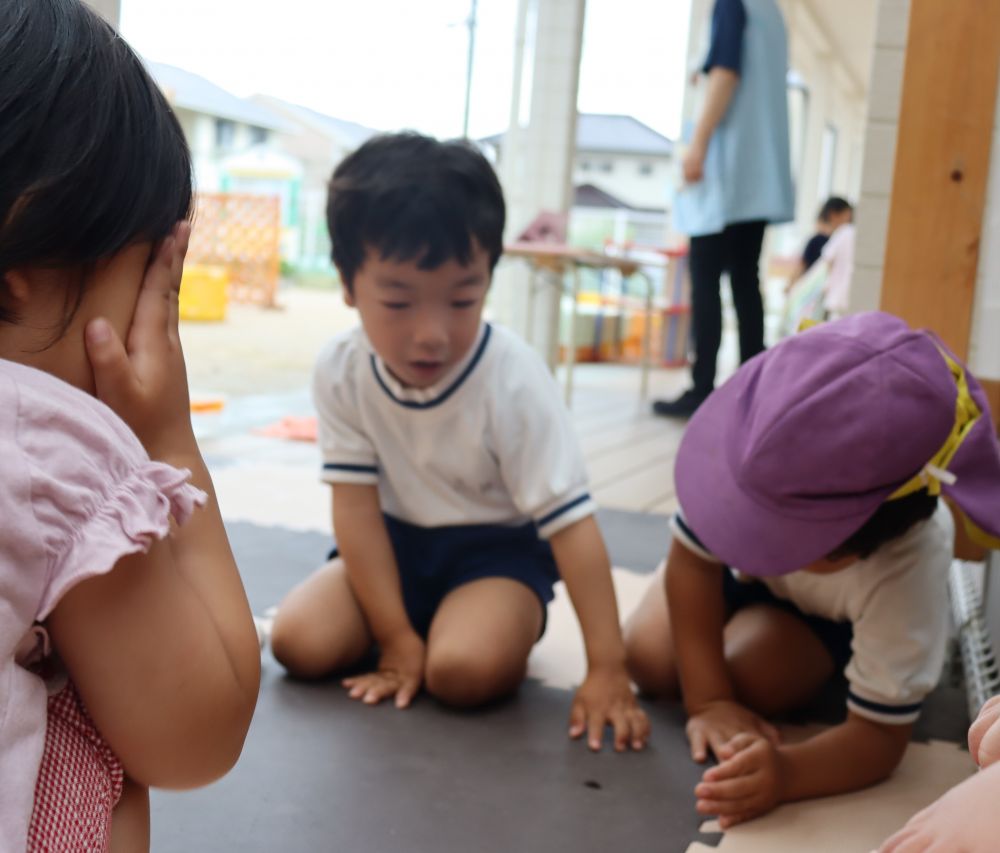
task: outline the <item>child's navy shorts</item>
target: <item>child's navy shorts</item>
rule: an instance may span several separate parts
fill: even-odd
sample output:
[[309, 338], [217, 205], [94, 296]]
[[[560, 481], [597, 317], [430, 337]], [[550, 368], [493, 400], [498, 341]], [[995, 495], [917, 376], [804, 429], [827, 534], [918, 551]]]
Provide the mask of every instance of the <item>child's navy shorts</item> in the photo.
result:
[[[539, 537], [534, 522], [518, 526], [480, 525], [463, 525], [428, 528], [410, 524], [388, 515], [383, 515], [398, 566], [405, 608], [412, 625], [419, 634], [426, 637], [433, 617], [445, 596], [461, 585], [486, 577], [503, 577], [522, 582], [538, 596], [544, 614], [547, 604], [554, 598], [553, 587], [559, 576], [550, 545]], [[329, 555], [330, 560], [339, 554], [336, 545]]]
[[851, 622], [838, 622], [821, 617], [804, 613], [792, 602], [775, 596], [765, 584], [758, 581], [742, 582], [735, 577], [727, 567], [723, 576], [723, 594], [727, 609], [727, 616], [730, 616], [738, 610], [756, 604], [767, 604], [792, 613], [805, 622], [820, 640], [832, 658], [837, 672], [843, 671], [852, 656], [851, 644], [853, 636], [853, 628]]

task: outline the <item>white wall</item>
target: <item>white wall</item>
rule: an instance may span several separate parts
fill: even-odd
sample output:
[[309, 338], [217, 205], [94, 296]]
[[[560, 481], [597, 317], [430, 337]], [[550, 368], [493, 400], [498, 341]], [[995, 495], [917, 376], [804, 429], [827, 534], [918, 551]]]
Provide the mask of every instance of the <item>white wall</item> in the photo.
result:
[[[578, 152], [574, 165], [573, 180], [575, 185], [587, 183], [592, 184], [634, 207], [665, 210], [668, 200], [668, 189], [673, 178], [672, 159], [661, 156], [646, 156], [626, 154], [612, 154], [597, 152]], [[642, 174], [641, 166], [648, 164], [652, 170], [649, 174]], [[611, 172], [603, 171], [602, 164], [611, 164]], [[589, 163], [590, 169], [583, 169], [583, 163]]]
[[877, 12], [875, 49], [871, 76], [860, 197], [857, 212], [857, 243], [850, 301], [851, 311], [875, 310], [879, 307], [898, 130], [910, 4], [910, 0], [880, 0]]
[[[817, 210], [829, 194], [844, 196], [853, 201], [857, 200], [860, 188], [866, 95], [865, 81], [859, 81], [839, 57], [838, 51], [807, 6], [783, 3], [789, 37], [789, 66], [802, 77], [808, 89], [804, 150], [800, 171], [796, 178], [796, 224], [800, 235], [812, 234]], [[836, 131], [836, 147], [832, 167], [832, 180], [828, 186], [823, 185], [824, 138], [828, 127]]]

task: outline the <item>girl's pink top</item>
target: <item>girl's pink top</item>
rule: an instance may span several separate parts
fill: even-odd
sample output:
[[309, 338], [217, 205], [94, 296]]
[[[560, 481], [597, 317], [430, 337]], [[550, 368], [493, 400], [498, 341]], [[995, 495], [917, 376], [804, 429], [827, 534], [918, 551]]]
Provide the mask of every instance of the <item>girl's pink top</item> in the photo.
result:
[[40, 632], [35, 623], [44, 622], [66, 592], [80, 581], [111, 571], [122, 556], [147, 550], [153, 541], [168, 536], [171, 516], [181, 524], [207, 496], [187, 482], [191, 473], [151, 461], [136, 436], [112, 410], [98, 400], [43, 371], [0, 359], [0, 642], [0, 853], [24, 850], [46, 728], [46, 684], [26, 666], [37, 651]]

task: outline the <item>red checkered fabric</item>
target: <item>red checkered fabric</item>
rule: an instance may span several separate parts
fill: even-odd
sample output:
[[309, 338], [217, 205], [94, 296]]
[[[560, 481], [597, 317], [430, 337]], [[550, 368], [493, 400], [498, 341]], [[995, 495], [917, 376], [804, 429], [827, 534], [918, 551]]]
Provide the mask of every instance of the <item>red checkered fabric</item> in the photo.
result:
[[68, 685], [64, 690], [49, 698], [44, 752], [36, 785], [33, 811], [29, 828], [27, 853], [68, 853], [72, 852], [103, 853], [109, 848], [112, 811], [121, 796], [124, 778], [122, 765], [97, 730], [72, 685]]

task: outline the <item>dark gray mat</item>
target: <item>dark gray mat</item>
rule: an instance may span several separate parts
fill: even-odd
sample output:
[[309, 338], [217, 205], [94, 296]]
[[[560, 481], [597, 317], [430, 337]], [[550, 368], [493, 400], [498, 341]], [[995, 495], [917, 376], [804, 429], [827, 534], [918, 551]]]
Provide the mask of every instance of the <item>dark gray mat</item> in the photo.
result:
[[[624, 850], [682, 853], [694, 839], [715, 840], [697, 833], [701, 820], [693, 811], [693, 789], [702, 771], [689, 760], [679, 710], [646, 705], [657, 733], [651, 747], [643, 754], [615, 755], [607, 748], [597, 756], [565, 736], [571, 693], [528, 682], [514, 699], [477, 713], [454, 713], [423, 697], [405, 713], [388, 706], [369, 709], [347, 700], [337, 683], [306, 684], [287, 679], [268, 654], [257, 711], [241, 760], [229, 777], [206, 789], [182, 794], [153, 792], [153, 850], [157, 853], [242, 850], [323, 851], [484, 851]], [[314, 569], [329, 546], [328, 536], [240, 522], [227, 526], [254, 611], [259, 612], [279, 601], [291, 586]], [[665, 554], [665, 517], [602, 511], [601, 521], [614, 563], [650, 572]]]
[[241, 761], [231, 774], [211, 788], [185, 794], [153, 794], [153, 852], [202, 851], [348, 851], [359, 853], [398, 851], [478, 851], [485, 853], [618, 850], [682, 853], [696, 837], [713, 842], [719, 837], [699, 835], [692, 793], [700, 772], [687, 756], [681, 719], [665, 708], [651, 709], [657, 737], [649, 750], [639, 754], [592, 753], [565, 737], [570, 694], [528, 682], [514, 700], [476, 713], [453, 713], [424, 697], [404, 713], [387, 706], [368, 708], [349, 701], [336, 684], [307, 685], [284, 678], [269, 657], [256, 716]]
[[[153, 853], [201, 851], [348, 851], [354, 853], [453, 851], [485, 853], [619, 850], [682, 853], [694, 839], [714, 845], [719, 836], [700, 836], [692, 791], [702, 770], [690, 760], [679, 708], [645, 703], [655, 729], [650, 749], [638, 755], [593, 754], [565, 737], [570, 693], [529, 682], [513, 700], [476, 713], [454, 713], [423, 697], [406, 713], [387, 707], [370, 709], [349, 701], [336, 683], [306, 684], [286, 679], [273, 659], [267, 655], [259, 704], [240, 764], [224, 780], [204, 790], [181, 794], [153, 793]], [[329, 536], [236, 522], [227, 526], [254, 611], [260, 612], [279, 601], [289, 588], [317, 567], [329, 545]], [[600, 519], [613, 563], [644, 574], [652, 571], [666, 552], [668, 534], [665, 517], [601, 510]], [[963, 741], [967, 724], [961, 690], [951, 684], [934, 692], [920, 725], [919, 736]], [[827, 708], [842, 715], [842, 697]]]

